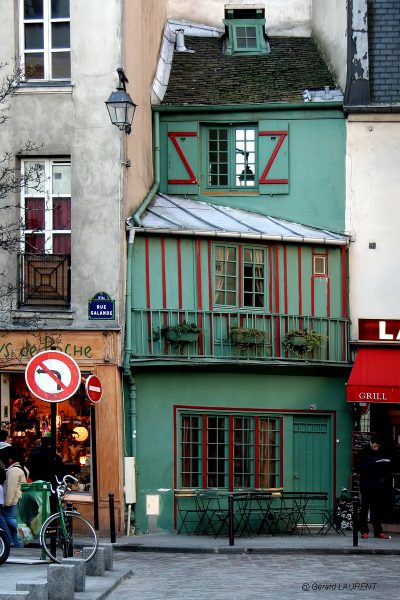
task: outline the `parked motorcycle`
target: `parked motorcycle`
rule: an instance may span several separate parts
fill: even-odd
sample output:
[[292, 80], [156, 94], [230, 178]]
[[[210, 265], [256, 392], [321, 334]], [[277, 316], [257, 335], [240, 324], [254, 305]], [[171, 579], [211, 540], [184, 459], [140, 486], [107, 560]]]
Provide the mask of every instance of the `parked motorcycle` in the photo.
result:
[[10, 552], [10, 545], [6, 537], [4, 530], [0, 528], [0, 565], [4, 563], [8, 559]]

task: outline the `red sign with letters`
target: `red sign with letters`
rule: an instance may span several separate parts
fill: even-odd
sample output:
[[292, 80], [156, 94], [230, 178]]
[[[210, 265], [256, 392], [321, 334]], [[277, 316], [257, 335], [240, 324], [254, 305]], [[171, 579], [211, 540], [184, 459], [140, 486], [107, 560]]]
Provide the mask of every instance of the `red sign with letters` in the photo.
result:
[[358, 324], [359, 336], [359, 340], [369, 341], [400, 342], [400, 320], [384, 319], [359, 319]]

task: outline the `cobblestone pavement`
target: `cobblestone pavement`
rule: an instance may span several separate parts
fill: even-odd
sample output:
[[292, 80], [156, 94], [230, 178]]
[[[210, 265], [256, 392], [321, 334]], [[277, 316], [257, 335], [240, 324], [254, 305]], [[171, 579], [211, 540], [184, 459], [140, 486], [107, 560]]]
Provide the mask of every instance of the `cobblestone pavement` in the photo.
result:
[[387, 600], [399, 597], [400, 583], [400, 556], [371, 555], [363, 556], [357, 555], [269, 554], [199, 554], [177, 553], [129, 553], [116, 552], [114, 559], [133, 566], [134, 576], [126, 580], [109, 596], [108, 600], [126, 600], [133, 597], [142, 600], [163, 600], [167, 599], [186, 600], [262, 600], [266, 599], [283, 600], [354, 600]]

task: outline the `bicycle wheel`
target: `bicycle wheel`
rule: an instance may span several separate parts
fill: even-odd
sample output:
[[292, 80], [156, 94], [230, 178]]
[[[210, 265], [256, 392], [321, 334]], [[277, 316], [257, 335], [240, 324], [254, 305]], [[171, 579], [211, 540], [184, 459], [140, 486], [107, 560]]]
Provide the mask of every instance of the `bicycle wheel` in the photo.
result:
[[96, 552], [98, 544], [97, 536], [92, 526], [88, 521], [78, 514], [72, 511], [65, 511], [65, 531], [63, 529], [59, 513], [52, 515], [44, 522], [40, 532], [40, 542], [42, 547], [49, 558], [55, 562], [60, 563], [63, 558], [73, 557], [77, 557], [81, 558], [81, 548], [91, 548], [85, 557], [85, 562], [89, 562]]
[[0, 530], [0, 565], [4, 563], [8, 559], [10, 551], [10, 545], [7, 539], [3, 530]]

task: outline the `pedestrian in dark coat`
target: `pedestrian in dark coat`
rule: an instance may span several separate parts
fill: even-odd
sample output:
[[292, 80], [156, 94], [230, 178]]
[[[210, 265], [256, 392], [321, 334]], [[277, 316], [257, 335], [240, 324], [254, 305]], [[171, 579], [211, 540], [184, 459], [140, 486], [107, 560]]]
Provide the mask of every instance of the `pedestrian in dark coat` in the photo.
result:
[[361, 505], [359, 525], [362, 539], [367, 539], [369, 535], [368, 516], [368, 511], [370, 514], [370, 521], [372, 522], [375, 538], [387, 539], [390, 537], [383, 532], [382, 524], [385, 484], [385, 478], [390, 460], [382, 451], [381, 439], [375, 436], [371, 438], [370, 442], [359, 454], [360, 489], [361, 495]]
[[41, 480], [52, 483], [51, 484], [54, 489], [58, 483], [56, 479], [61, 480], [64, 475], [64, 467], [61, 459], [53, 450], [51, 443], [51, 438], [47, 437], [41, 438], [41, 443], [40, 447], [32, 452], [27, 462], [27, 468], [29, 472], [30, 480], [35, 481]]

